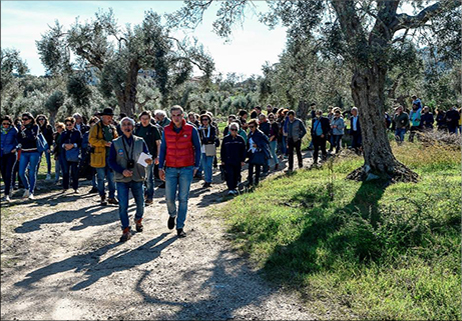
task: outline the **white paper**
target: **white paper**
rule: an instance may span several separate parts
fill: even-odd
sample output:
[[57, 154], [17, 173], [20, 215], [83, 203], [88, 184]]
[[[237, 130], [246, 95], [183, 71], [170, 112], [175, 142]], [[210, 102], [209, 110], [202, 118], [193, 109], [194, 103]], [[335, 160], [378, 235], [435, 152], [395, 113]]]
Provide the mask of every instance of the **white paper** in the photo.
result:
[[140, 155], [138, 161], [136, 162], [144, 167], [146, 167], [149, 165], [146, 162], [147, 159], [152, 159], [152, 156], [149, 154], [147, 154], [143, 152]]

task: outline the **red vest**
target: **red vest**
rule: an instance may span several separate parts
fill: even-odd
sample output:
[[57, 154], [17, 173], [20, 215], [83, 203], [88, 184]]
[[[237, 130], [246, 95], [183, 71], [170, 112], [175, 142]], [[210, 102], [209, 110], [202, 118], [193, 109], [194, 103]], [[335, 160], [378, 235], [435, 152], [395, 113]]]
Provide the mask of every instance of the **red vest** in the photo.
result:
[[192, 139], [193, 126], [186, 124], [186, 120], [182, 120], [182, 124], [181, 131], [177, 134], [174, 130], [174, 125], [173, 120], [169, 125], [165, 127], [164, 132], [166, 144], [166, 166], [175, 168], [191, 166], [195, 166], [195, 157]]

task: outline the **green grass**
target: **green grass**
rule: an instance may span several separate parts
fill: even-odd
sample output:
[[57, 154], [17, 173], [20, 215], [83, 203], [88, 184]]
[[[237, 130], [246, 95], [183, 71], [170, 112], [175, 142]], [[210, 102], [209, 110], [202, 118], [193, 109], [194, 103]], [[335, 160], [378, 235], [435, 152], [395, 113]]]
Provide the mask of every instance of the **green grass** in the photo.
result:
[[392, 143], [396, 157], [420, 175], [419, 183], [396, 183], [383, 190], [379, 185], [345, 180], [346, 174], [363, 164], [361, 157], [338, 160], [329, 168], [299, 171], [291, 175], [266, 180], [254, 192], [237, 197], [225, 207], [224, 212], [236, 246], [249, 254], [252, 261], [263, 269], [270, 280], [296, 288], [312, 303], [328, 301], [360, 318], [385, 319], [422, 319], [445, 320], [461, 319], [460, 256], [461, 234], [461, 157], [460, 150], [453, 150], [440, 146], [425, 147], [406, 143], [401, 146]]

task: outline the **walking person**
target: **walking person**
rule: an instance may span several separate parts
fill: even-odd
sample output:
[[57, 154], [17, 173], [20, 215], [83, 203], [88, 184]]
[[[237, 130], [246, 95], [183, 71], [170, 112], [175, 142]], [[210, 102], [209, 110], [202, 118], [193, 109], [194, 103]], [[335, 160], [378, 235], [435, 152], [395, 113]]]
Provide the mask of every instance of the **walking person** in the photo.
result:
[[163, 110], [156, 110], [154, 113], [155, 120], [157, 124], [164, 128], [170, 124], [171, 120], [171, 119], [168, 118], [166, 112]]
[[[37, 147], [37, 141], [40, 130], [33, 117], [32, 114], [27, 112], [22, 114], [22, 123], [20, 131], [18, 135], [18, 145], [21, 149], [21, 154], [19, 166], [19, 174], [25, 190], [23, 197], [24, 198], [34, 199], [34, 192], [36, 185], [38, 165], [40, 158], [40, 154]], [[29, 167], [28, 176], [26, 176], [26, 171]]]
[[[133, 131], [135, 126], [135, 121], [128, 117], [124, 117], [120, 122], [120, 127], [123, 134], [115, 139], [112, 143], [109, 154], [108, 162], [114, 173], [114, 177], [117, 184], [117, 193], [119, 201], [119, 214], [123, 232], [119, 242], [125, 242], [131, 238], [131, 231], [128, 214], [129, 200], [129, 193], [131, 190], [136, 206], [135, 220], [136, 232], [143, 232], [142, 218], [143, 219], [145, 205], [144, 196], [144, 181], [146, 178], [146, 168], [137, 162], [142, 153], [148, 154], [149, 150], [143, 138], [133, 135]], [[145, 160], [148, 165], [152, 165], [153, 159], [149, 158]]]
[[[159, 174], [162, 180], [166, 181], [165, 190], [166, 201], [169, 215], [168, 224], [168, 228], [172, 229], [176, 226], [178, 237], [185, 237], [184, 226], [187, 214], [190, 186], [194, 175], [198, 169], [201, 156], [201, 146], [198, 131], [191, 125], [187, 124], [183, 118], [184, 114], [183, 108], [178, 105], [174, 105], [170, 110], [172, 121], [164, 130], [162, 140], [159, 158]], [[177, 197], [179, 201], [179, 206], [177, 211], [176, 202]]]
[[407, 129], [409, 125], [409, 117], [407, 113], [403, 111], [403, 107], [402, 106], [398, 106], [395, 110], [395, 114], [393, 118], [393, 122], [392, 127], [395, 131], [395, 137], [398, 144], [400, 144], [404, 141], [404, 137]]
[[[250, 130], [248, 137], [248, 144], [247, 151], [248, 149], [249, 166], [248, 179], [249, 187], [253, 186], [255, 182], [256, 187], [259, 183], [260, 175], [261, 171], [261, 167], [266, 163], [267, 159], [271, 157], [269, 149], [269, 139], [262, 131], [257, 128], [258, 124], [257, 119], [251, 119], [248, 123], [248, 127]], [[255, 181], [253, 177], [255, 171]]]
[[[259, 130], [261, 130], [268, 138], [269, 140], [271, 130], [271, 126], [267, 119], [267, 117], [265, 114], [261, 113], [260, 115], [259, 113], [258, 120]], [[262, 176], [266, 176], [268, 174], [269, 170], [269, 158], [268, 158], [263, 166]]]
[[62, 133], [64, 132], [65, 128], [65, 127], [64, 123], [58, 122], [55, 125], [56, 131], [54, 134], [54, 139], [53, 152], [55, 163], [55, 179], [54, 183], [57, 184], [59, 183], [59, 179], [62, 172], [60, 156], [62, 152]]
[[[94, 126], [90, 129], [89, 142], [93, 148], [93, 153], [91, 153], [90, 165], [96, 169], [97, 177], [97, 182], [100, 198], [100, 204], [104, 207], [107, 203], [117, 205], [118, 203], [115, 197], [115, 184], [113, 171], [108, 164], [107, 159], [109, 156], [109, 150], [112, 144], [112, 141], [118, 137], [116, 128], [112, 123], [114, 113], [112, 108], [106, 107], [100, 114], [101, 120]], [[106, 199], [104, 179], [106, 178], [108, 184], [109, 194], [106, 202]]]
[[332, 139], [333, 145], [336, 149], [336, 153], [337, 155], [340, 151], [341, 147], [341, 141], [344, 134], [345, 123], [344, 122], [340, 109], [336, 109], [334, 113], [334, 116], [331, 121], [330, 124], [332, 135]]
[[75, 119], [72, 117], [68, 117], [65, 121], [66, 130], [63, 133], [61, 137], [61, 152], [60, 163], [63, 173], [63, 190], [66, 191], [68, 190], [70, 184], [70, 180], [72, 177], [72, 187], [75, 193], [78, 193], [78, 182], [79, 178], [78, 165], [80, 157], [80, 149], [82, 142], [82, 137], [80, 131], [74, 128]]
[[438, 108], [435, 110], [436, 114], [437, 130], [440, 131], [444, 131], [447, 129], [446, 120], [446, 112], [441, 109], [442, 108]]
[[317, 110], [315, 114], [315, 119], [313, 123], [313, 127], [311, 129], [311, 133], [313, 144], [314, 151], [313, 154], [313, 164], [318, 164], [319, 149], [321, 149], [322, 154], [322, 158], [324, 161], [327, 157], [326, 146], [327, 136], [331, 128], [330, 127], [329, 119], [327, 117], [323, 117], [322, 114], [323, 114], [322, 110]]
[[351, 147], [357, 154], [361, 154], [362, 144], [362, 136], [361, 129], [358, 112], [358, 108], [354, 106], [351, 110], [350, 125], [350, 134], [352, 139], [351, 142]]
[[446, 112], [446, 125], [449, 133], [456, 134], [457, 132], [457, 128], [459, 124], [459, 121], [460, 115], [454, 104], [450, 109], [450, 110]]
[[82, 136], [89, 131], [90, 127], [90, 126], [85, 124], [83, 117], [79, 113], [75, 113], [72, 117], [73, 117], [75, 121], [74, 126], [76, 129], [80, 131]]
[[212, 169], [214, 157], [216, 156], [216, 144], [217, 132], [216, 128], [212, 124], [212, 119], [209, 113], [204, 113], [200, 118], [201, 125], [199, 128], [199, 135], [201, 143], [201, 166], [204, 172], [204, 183], [203, 187], [208, 188], [211, 186], [213, 169]]
[[82, 136], [82, 144], [81, 149], [82, 155], [81, 166], [86, 168], [87, 175], [87, 179], [91, 178], [91, 183], [92, 187], [88, 193], [89, 194], [98, 193], [98, 189], [96, 175], [96, 169], [90, 166], [90, 161], [91, 155], [93, 148], [89, 142], [89, 137], [90, 129], [94, 126], [99, 122], [99, 118], [95, 116], [92, 116], [89, 122], [89, 128]]
[[18, 132], [17, 128], [13, 124], [12, 118], [8, 116], [4, 116], [1, 120], [1, 124], [0, 142], [1, 146], [0, 153], [0, 170], [5, 187], [4, 190], [4, 200], [10, 203], [10, 194], [12, 185], [12, 181], [13, 169], [15, 165], [16, 161], [16, 154], [18, 142], [17, 140]]
[[[19, 165], [21, 153], [21, 149], [19, 148], [18, 147], [16, 154], [17, 155], [15, 164], [13, 168], [12, 181], [12, 186], [13, 190], [24, 188], [21, 179], [19, 175]], [[21, 129], [22, 123], [21, 117], [19, 117], [14, 120], [14, 127], [18, 130], [18, 136]], [[18, 181], [18, 183], [16, 186], [16, 181]]]
[[416, 103], [412, 105], [412, 109], [409, 116], [410, 120], [410, 126], [409, 142], [414, 142], [414, 137], [416, 134], [416, 132], [420, 131], [421, 127], [421, 111], [422, 109], [418, 106], [420, 105]]
[[161, 139], [159, 131], [156, 126], [151, 123], [151, 113], [148, 111], [144, 111], [139, 115], [140, 123], [136, 124], [133, 134], [139, 137], [143, 138], [148, 148], [149, 153], [155, 161], [148, 165], [146, 169], [146, 197], [145, 204], [149, 205], [153, 203], [154, 193], [154, 164], [158, 164], [158, 156], [160, 153], [160, 149]]
[[268, 117], [270, 124], [270, 132], [269, 139], [270, 145], [270, 150], [274, 164], [274, 170], [277, 170], [279, 166], [279, 159], [276, 152], [279, 136], [279, 131], [280, 129], [279, 124], [275, 119], [275, 115], [271, 112], [268, 116]]
[[287, 147], [289, 159], [289, 171], [293, 171], [294, 157], [294, 150], [296, 151], [298, 162], [298, 167], [301, 168], [303, 167], [303, 160], [301, 152], [301, 141], [307, 131], [304, 123], [299, 119], [295, 117], [295, 111], [291, 110], [286, 114], [288, 115], [287, 132]]
[[224, 165], [226, 173], [226, 181], [228, 189], [228, 195], [237, 195], [238, 193], [237, 188], [240, 176], [241, 170], [245, 163], [244, 163], [246, 156], [246, 143], [243, 137], [241, 137], [238, 133], [240, 127], [237, 122], [234, 122], [229, 125], [229, 134], [224, 137], [221, 148], [221, 157], [222, 165]]
[[426, 106], [423, 108], [423, 112], [421, 116], [421, 123], [424, 131], [429, 131], [433, 130], [433, 125], [435, 121], [434, 118], [433, 114], [430, 111], [428, 106]]
[[47, 181], [51, 180], [51, 146], [53, 146], [53, 130], [51, 126], [48, 122], [48, 118], [44, 115], [41, 114], [36, 117], [36, 121], [40, 128], [40, 131], [44, 137], [48, 144], [49, 148], [43, 152], [40, 156], [39, 166], [40, 168], [40, 164], [43, 154], [45, 154], [45, 156], [47, 164], [47, 172], [46, 179]]

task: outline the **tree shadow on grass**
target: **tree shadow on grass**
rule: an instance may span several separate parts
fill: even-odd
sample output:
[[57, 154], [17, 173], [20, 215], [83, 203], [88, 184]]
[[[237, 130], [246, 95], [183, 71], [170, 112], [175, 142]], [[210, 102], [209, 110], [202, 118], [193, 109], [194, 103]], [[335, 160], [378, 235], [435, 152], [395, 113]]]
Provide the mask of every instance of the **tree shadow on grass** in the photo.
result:
[[299, 237], [288, 245], [278, 245], [265, 263], [265, 270], [271, 278], [296, 287], [306, 274], [313, 274], [331, 268], [338, 259], [345, 258], [355, 263], [366, 263], [379, 257], [381, 252], [380, 245], [374, 234], [374, 230], [381, 219], [378, 204], [385, 191], [383, 183], [362, 183], [352, 200], [344, 207], [331, 211], [327, 211], [330, 201], [327, 189], [322, 193], [318, 191], [305, 191], [294, 196], [291, 201], [298, 204], [307, 213], [298, 219], [304, 228]]

